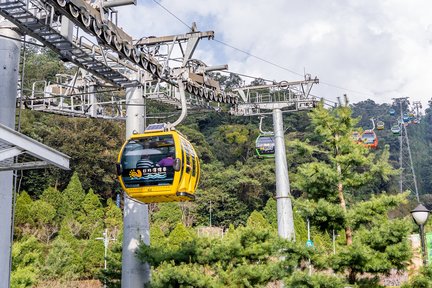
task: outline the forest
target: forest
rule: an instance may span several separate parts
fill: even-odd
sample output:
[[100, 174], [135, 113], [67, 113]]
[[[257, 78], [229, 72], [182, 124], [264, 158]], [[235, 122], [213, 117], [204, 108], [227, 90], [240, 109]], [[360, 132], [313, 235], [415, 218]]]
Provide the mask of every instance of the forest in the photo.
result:
[[[286, 287], [383, 287], [380, 277], [394, 271], [408, 271], [412, 254], [407, 235], [418, 232], [408, 213], [417, 204], [413, 191], [399, 192], [399, 140], [389, 129], [395, 120], [388, 112], [393, 105], [367, 101], [335, 107], [325, 107], [321, 104], [312, 110], [284, 114], [285, 139], [293, 205], [296, 239], [292, 242], [279, 238], [277, 232], [274, 160], [255, 158], [255, 140], [259, 134], [258, 117], [236, 117], [224, 112], [208, 111], [191, 112], [186, 121], [178, 128], [193, 144], [200, 158], [202, 171], [196, 200], [192, 202], [149, 204], [151, 246], [141, 245], [137, 257], [151, 266], [152, 280], [148, 287], [262, 287], [283, 282]], [[124, 122], [85, 118], [72, 118], [22, 109], [16, 112], [21, 133], [71, 156], [71, 171], [52, 169], [21, 171], [17, 176], [12, 276], [12, 287], [74, 287], [74, 281], [95, 281], [108, 287], [120, 287], [122, 224], [122, 203], [115, 203], [122, 191], [116, 177], [115, 164], [120, 147], [126, 139]], [[421, 202], [431, 209], [432, 159], [429, 152], [432, 144], [432, 107], [428, 106], [419, 124], [409, 124], [407, 128]], [[34, 51], [27, 57], [25, 86], [28, 91], [34, 81], [51, 78], [68, 69], [49, 52]], [[376, 132], [379, 138], [378, 149], [368, 149], [352, 141], [352, 131], [371, 129], [371, 118], [382, 120], [387, 128]], [[427, 287], [432, 279], [432, 269], [425, 269], [405, 282], [403, 287]], [[104, 243], [98, 239], [105, 230], [110, 238], [106, 269], [104, 269]], [[148, 101], [148, 114], [163, 111], [168, 108]], [[306, 247], [308, 219], [314, 247]], [[264, 120], [265, 130], [272, 130], [271, 116]], [[236, 78], [221, 78], [227, 89]], [[428, 224], [425, 231], [432, 231], [432, 224]]]

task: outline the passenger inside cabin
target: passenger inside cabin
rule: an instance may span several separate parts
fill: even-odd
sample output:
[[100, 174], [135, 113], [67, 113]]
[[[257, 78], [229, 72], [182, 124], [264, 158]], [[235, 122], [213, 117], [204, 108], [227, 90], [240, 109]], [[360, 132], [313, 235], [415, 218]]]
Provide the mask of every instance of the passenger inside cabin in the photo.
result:
[[149, 155], [142, 155], [140, 161], [139, 159], [136, 165], [136, 168], [151, 168], [155, 165], [154, 164], [149, 158]]
[[164, 158], [158, 162], [158, 165], [162, 167], [164, 167], [173, 166], [174, 164], [174, 159], [173, 154], [168, 154], [166, 158]]

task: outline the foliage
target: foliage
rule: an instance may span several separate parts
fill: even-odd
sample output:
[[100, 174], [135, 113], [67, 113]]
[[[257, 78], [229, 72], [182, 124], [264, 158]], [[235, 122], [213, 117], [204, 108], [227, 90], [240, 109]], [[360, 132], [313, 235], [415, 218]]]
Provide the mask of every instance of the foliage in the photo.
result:
[[[153, 268], [153, 280], [149, 287], [263, 287], [267, 284], [283, 277], [292, 272], [302, 259], [307, 255], [304, 250], [293, 243], [284, 241], [278, 238], [274, 229], [273, 230], [260, 212], [253, 212], [247, 221], [248, 226], [228, 230], [223, 239], [217, 238], [197, 238], [195, 233], [179, 223], [166, 240], [156, 243], [152, 246], [141, 245], [138, 256], [142, 261], [150, 263]], [[280, 255], [285, 255], [285, 260], [281, 262], [277, 260]]]
[[25, 226], [34, 224], [33, 219], [31, 212], [31, 209], [33, 201], [26, 191], [22, 191], [18, 196], [16, 201], [15, 214], [15, 219], [14, 219], [16, 227], [15, 232], [16, 235], [22, 236], [25, 232], [24, 233]]
[[[152, 287], [182, 286], [211, 287], [260, 287], [284, 278], [288, 287], [339, 287], [343, 280], [315, 273], [311, 277], [303, 273], [306, 261], [310, 258], [316, 270], [331, 267], [350, 276], [350, 281], [359, 284], [358, 275], [367, 272], [375, 274], [385, 273], [391, 268], [404, 269], [410, 252], [405, 237], [411, 225], [404, 219], [388, 219], [389, 211], [393, 210], [392, 215], [403, 215], [407, 208], [406, 195], [390, 195], [398, 189], [396, 172], [388, 163], [398, 166], [398, 139], [388, 130], [379, 132], [380, 150], [370, 151], [350, 141], [350, 131], [371, 128], [370, 117], [380, 118], [389, 127], [396, 120], [387, 115], [390, 106], [368, 100], [350, 106], [326, 110], [320, 107], [310, 114], [303, 112], [284, 114], [285, 137], [291, 141], [287, 145], [292, 194], [301, 199], [292, 200], [297, 244], [284, 242], [276, 236], [277, 223], [275, 193], [274, 162], [254, 159], [254, 143], [258, 133], [258, 117], [235, 117], [219, 112], [193, 113], [179, 129], [193, 142], [202, 162], [202, 177], [195, 203], [158, 205], [151, 213], [151, 247], [141, 246], [140, 256], [152, 264], [155, 272]], [[21, 114], [21, 128], [23, 133], [71, 156], [71, 172], [51, 168], [34, 171], [24, 171], [16, 204], [14, 258], [12, 281], [18, 287], [29, 287], [41, 279], [79, 279], [95, 277], [100, 268], [100, 279], [110, 287], [120, 287], [122, 212], [110, 198], [119, 191], [113, 164], [124, 138], [124, 125], [104, 120], [69, 118], [23, 110]], [[421, 193], [427, 194], [432, 188], [432, 157], [429, 153], [432, 141], [432, 110], [429, 106], [421, 124], [407, 126]], [[52, 80], [66, 69], [53, 53], [34, 50], [27, 57], [25, 93], [29, 93], [34, 80]], [[198, 238], [192, 227], [209, 224], [210, 212], [212, 225], [229, 229], [223, 239]], [[341, 233], [346, 226], [353, 229], [353, 244], [346, 247], [344, 234], [336, 240], [337, 255], [331, 256], [330, 232]], [[108, 252], [108, 269], [103, 271], [103, 243], [94, 239], [100, 236], [106, 227], [111, 238], [116, 238]], [[227, 90], [238, 87], [240, 79], [234, 73], [228, 76], [215, 73]], [[310, 220], [315, 249], [305, 249], [304, 244], [307, 239], [306, 218]], [[163, 105], [149, 101], [148, 112], [168, 111]], [[342, 184], [346, 210], [339, 203], [338, 184]], [[432, 198], [424, 195], [426, 205], [432, 203]], [[272, 127], [268, 117], [263, 126]], [[426, 283], [426, 276], [414, 283]], [[285, 255], [285, 263], [276, 260]], [[255, 84], [263, 83], [263, 79], [256, 79]]]
[[64, 240], [66, 239], [58, 238], [53, 241], [51, 248], [46, 258], [46, 265], [43, 271], [43, 275], [48, 279], [59, 278], [69, 280], [79, 279], [80, 274], [82, 273], [84, 269], [83, 262], [81, 258], [78, 253], [79, 249], [76, 241]]
[[65, 212], [67, 207], [63, 207], [65, 202], [63, 198], [63, 194], [60, 191], [53, 187], [49, 187], [45, 189], [40, 197], [40, 200], [44, 201], [49, 204], [55, 209], [56, 213], [55, 218], [54, 216], [55, 222], [55, 223], [59, 224], [63, 218]]
[[33, 201], [29, 195], [24, 191], [17, 197], [17, 201], [15, 209], [15, 224], [16, 228], [14, 234], [19, 238], [30, 235], [37, 237], [38, 239], [47, 243], [58, 230], [58, 226], [55, 222], [56, 212], [55, 208], [49, 203], [43, 200], [39, 200]]
[[[336, 272], [348, 273], [348, 280], [350, 284], [358, 283], [357, 276], [366, 272], [374, 274], [387, 273], [392, 269], [404, 270], [411, 256], [407, 238], [410, 228], [406, 220], [400, 219], [389, 220], [387, 213], [402, 204], [406, 203], [407, 193], [398, 195], [381, 195], [375, 198], [372, 192], [375, 188], [371, 184], [376, 178], [378, 182], [388, 182], [392, 176], [396, 174], [388, 162], [389, 158], [388, 146], [378, 158], [366, 149], [351, 140], [351, 133], [357, 120], [351, 119], [351, 111], [349, 107], [340, 107], [330, 110], [319, 107], [311, 113], [311, 122], [321, 140], [310, 144], [297, 145], [309, 156], [309, 161], [299, 165], [294, 176], [295, 185], [299, 190], [304, 192], [304, 199], [298, 199], [295, 204], [296, 209], [305, 217], [309, 218], [313, 227], [317, 228], [323, 232], [344, 229], [346, 245], [338, 247], [338, 253], [327, 260], [318, 257], [315, 262], [319, 266], [327, 261]], [[372, 197], [366, 201], [352, 202], [355, 190], [367, 186]]]
[[178, 203], [159, 203], [158, 206], [159, 210], [151, 214], [151, 219], [155, 226], [159, 227], [165, 234], [169, 234], [182, 219], [182, 212], [180, 208]]
[[85, 278], [92, 278], [103, 268], [104, 260], [104, 246], [103, 241], [94, 239], [86, 240], [80, 240], [79, 244], [81, 253], [80, 257], [82, 258], [83, 267], [83, 271], [81, 272], [80, 277]]
[[96, 275], [101, 282], [105, 284], [109, 288], [121, 288], [121, 257], [122, 247], [121, 243], [122, 238], [121, 234], [118, 239], [114, 241], [107, 255], [107, 269], [100, 269]]
[[196, 202], [197, 224], [207, 224], [209, 220], [210, 204], [212, 211], [212, 225], [227, 227], [231, 222], [235, 225], [244, 224], [250, 211], [260, 209], [270, 196], [271, 191], [274, 189], [275, 181], [271, 176], [274, 171], [273, 164], [267, 163], [263, 164], [252, 162], [245, 165], [238, 163], [234, 166], [224, 166], [220, 163], [202, 165], [202, 179]]
[[103, 226], [103, 221], [101, 221], [104, 217], [104, 211], [101, 203], [98, 197], [91, 188], [86, 195], [81, 205], [81, 209], [83, 213], [79, 215], [76, 219], [80, 222], [82, 226], [81, 237], [87, 239], [93, 239], [98, 235], [102, 234]]
[[48, 81], [55, 82], [56, 78], [56, 74], [63, 73], [67, 71], [63, 63], [58, 57], [56, 53], [46, 48], [39, 49], [31, 45], [26, 47], [26, 59], [24, 72], [25, 78], [24, 84], [25, 94], [29, 95], [33, 84], [37, 81]]
[[[49, 115], [38, 112], [33, 112], [24, 110], [21, 114], [21, 132], [33, 138], [66, 154], [71, 157], [70, 166], [72, 171], [77, 172], [82, 180], [83, 189], [87, 190], [90, 188], [97, 189], [96, 193], [103, 196], [105, 199], [111, 197], [116, 190], [119, 190], [119, 186], [116, 180], [114, 163], [119, 150], [124, 139], [124, 132], [122, 132], [122, 125], [114, 125], [113, 122], [93, 119], [67, 118], [63, 116], [53, 115]], [[51, 186], [61, 190], [65, 188], [71, 177], [71, 173], [52, 168], [50, 169], [31, 171], [24, 171], [21, 186], [32, 195], [40, 195], [47, 187]]]
[[408, 283], [404, 283], [401, 287], [402, 288], [428, 288], [432, 287], [432, 268], [429, 264], [429, 266], [422, 267], [420, 273], [411, 278]]
[[120, 208], [116, 206], [112, 199], [108, 199], [107, 204], [105, 208], [104, 225], [110, 234], [110, 238], [119, 238], [120, 233], [123, 229], [123, 224], [122, 220], [123, 220], [122, 212]]
[[204, 162], [205, 163], [209, 163], [215, 160], [215, 157], [211, 148], [204, 135], [198, 131], [198, 127], [197, 123], [192, 125], [186, 126], [182, 126], [182, 127], [178, 129], [181, 130], [184, 135], [187, 135], [187, 137], [194, 146], [195, 149], [200, 160]]
[[254, 148], [254, 142], [257, 136], [255, 128], [249, 127], [242, 125], [222, 125], [217, 128], [210, 138], [211, 147], [217, 159], [227, 165], [233, 164], [237, 161], [241, 161], [243, 164], [253, 154]]
[[277, 228], [277, 204], [275, 199], [271, 198], [269, 198], [265, 206], [262, 211], [263, 216], [272, 227]]
[[103, 242], [94, 239], [101, 234], [104, 223], [104, 219], [111, 238], [118, 237], [122, 226], [122, 217], [121, 210], [110, 200], [105, 210], [92, 188], [86, 195], [77, 174], [74, 174], [66, 189], [61, 192], [52, 187], [46, 188], [38, 200], [34, 200], [25, 192], [21, 192], [17, 199], [16, 211], [15, 234], [18, 240], [14, 244], [13, 249], [12, 284], [16, 287], [32, 287], [39, 281], [56, 279], [62, 281], [95, 277], [103, 265], [103, 255], [104, 251]]
[[318, 274], [314, 273], [313, 275], [309, 275], [303, 272], [297, 271], [299, 272], [294, 272], [292, 276], [285, 282], [287, 284], [283, 287], [292, 288], [342, 288], [347, 287], [346, 283], [340, 278], [336, 276], [322, 274], [318, 273]]
[[42, 266], [43, 260], [43, 244], [38, 241], [35, 237], [31, 236], [27, 238], [14, 243], [12, 250], [12, 266], [11, 283], [11, 287], [17, 287], [21, 288], [28, 287], [32, 287], [36, 284], [39, 279], [40, 270]]

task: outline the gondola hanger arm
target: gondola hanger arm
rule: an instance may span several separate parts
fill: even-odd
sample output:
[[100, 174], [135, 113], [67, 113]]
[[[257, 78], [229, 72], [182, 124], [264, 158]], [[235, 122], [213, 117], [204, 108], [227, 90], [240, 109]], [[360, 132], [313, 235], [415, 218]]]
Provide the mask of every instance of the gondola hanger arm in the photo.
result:
[[259, 130], [261, 134], [273, 134], [273, 132], [271, 131], [263, 131], [262, 126], [262, 121], [264, 117], [264, 116], [261, 115], [259, 118], [260, 118], [259, 126]]
[[185, 92], [185, 88], [182, 80], [181, 78], [177, 80], [178, 86], [178, 92], [180, 97], [181, 107], [181, 113], [179, 117], [175, 122], [167, 124], [167, 129], [169, 130], [173, 129], [178, 125], [186, 118], [187, 112], [187, 106]]

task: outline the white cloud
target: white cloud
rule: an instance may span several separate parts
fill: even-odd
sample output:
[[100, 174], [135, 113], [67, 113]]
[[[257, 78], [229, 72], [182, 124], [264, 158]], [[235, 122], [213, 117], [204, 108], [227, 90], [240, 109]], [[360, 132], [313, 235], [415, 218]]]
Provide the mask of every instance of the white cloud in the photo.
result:
[[[421, 101], [424, 107], [431, 98], [432, 84], [432, 35], [432, 2], [421, 0], [406, 1], [400, 0], [377, 1], [373, 0], [329, 1], [311, 0], [307, 1], [217, 0], [202, 1], [198, 0], [164, 0], [159, 3], [188, 25], [195, 21], [201, 31], [214, 30], [216, 39], [258, 57], [300, 73], [304, 71], [318, 77], [322, 83], [314, 87], [313, 94], [332, 100], [346, 92], [353, 103], [370, 98], [379, 103], [390, 103], [392, 97], [409, 96], [411, 101]], [[299, 80], [300, 76], [274, 66], [214, 41], [202, 40], [195, 54], [209, 65], [228, 64], [232, 71], [273, 80]], [[120, 24], [136, 38], [152, 35], [160, 36], [186, 33], [188, 28], [154, 1], [148, 0], [138, 0], [138, 6], [120, 9]], [[334, 88], [343, 86], [346, 90]]]

